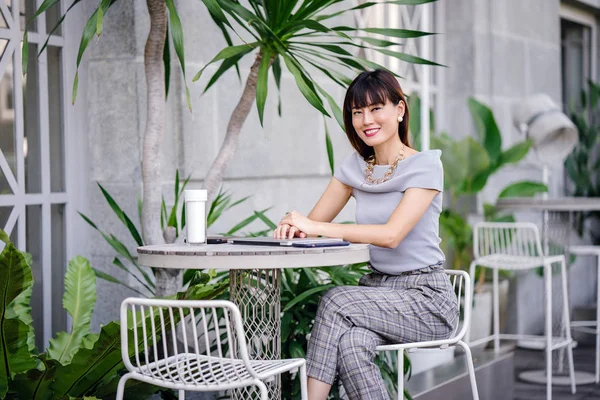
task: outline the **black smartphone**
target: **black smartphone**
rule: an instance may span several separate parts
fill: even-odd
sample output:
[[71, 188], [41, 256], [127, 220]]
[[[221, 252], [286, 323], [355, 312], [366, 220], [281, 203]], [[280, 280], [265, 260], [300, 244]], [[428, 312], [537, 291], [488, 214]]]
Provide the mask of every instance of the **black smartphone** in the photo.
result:
[[227, 243], [227, 238], [223, 237], [208, 237], [207, 240], [207, 244], [222, 244]]

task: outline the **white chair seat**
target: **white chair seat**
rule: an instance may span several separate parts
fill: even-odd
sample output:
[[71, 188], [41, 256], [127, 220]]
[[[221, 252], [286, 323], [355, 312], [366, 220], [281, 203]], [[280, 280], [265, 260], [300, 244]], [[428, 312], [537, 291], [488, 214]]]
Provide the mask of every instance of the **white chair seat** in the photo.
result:
[[600, 256], [600, 246], [586, 245], [581, 245], [577, 246], [570, 246], [568, 251], [572, 254], [579, 255], [593, 255]]
[[[132, 379], [179, 391], [179, 400], [185, 400], [185, 391], [212, 391], [235, 390], [245, 398], [268, 400], [269, 392], [266, 384], [284, 372], [299, 370], [301, 400], [307, 400], [307, 385], [306, 364], [304, 359], [268, 360], [250, 360], [241, 313], [233, 302], [222, 300], [179, 300], [126, 298], [121, 305], [121, 350], [123, 362], [129, 372], [122, 376], [118, 384], [116, 399], [123, 400], [126, 381]], [[259, 390], [257, 394], [251, 389], [244, 389], [251, 386]]]
[[[158, 362], [145, 365], [132, 369], [134, 373], [151, 378], [157, 378], [167, 382], [188, 385], [195, 387], [199, 384], [209, 386], [217, 386], [223, 384], [234, 384], [238, 383], [242, 386], [250, 384], [254, 379], [244, 364], [243, 360], [238, 359], [211, 357], [194, 353], [184, 353]], [[260, 379], [265, 380], [272, 376], [298, 368], [304, 364], [304, 359], [287, 359], [285, 360], [250, 360], [250, 364]]]
[[482, 256], [476, 259], [476, 265], [496, 269], [516, 270], [536, 268], [545, 265], [562, 261], [564, 259], [563, 255], [550, 256], [546, 257], [524, 256], [519, 255], [499, 254], [497, 253], [492, 255]]

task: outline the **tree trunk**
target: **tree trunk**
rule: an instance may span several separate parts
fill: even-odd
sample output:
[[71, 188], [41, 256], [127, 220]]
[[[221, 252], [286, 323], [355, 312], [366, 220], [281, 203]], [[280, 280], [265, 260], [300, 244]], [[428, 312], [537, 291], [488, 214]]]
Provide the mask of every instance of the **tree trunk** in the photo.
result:
[[[160, 210], [162, 189], [161, 180], [161, 157], [162, 153], [160, 147], [163, 141], [165, 129], [165, 117], [166, 111], [163, 54], [167, 29], [167, 21], [166, 4], [164, 0], [147, 0], [147, 5], [150, 18], [150, 31], [145, 45], [144, 60], [147, 89], [147, 110], [142, 159], [143, 200], [142, 215], [142, 232], [145, 244], [159, 244], [164, 243], [160, 225]], [[162, 296], [175, 293], [179, 286], [180, 270], [174, 270], [156, 269], [156, 296]]]
[[227, 128], [225, 139], [216, 158], [210, 168], [204, 181], [204, 187], [208, 192], [208, 204], [210, 205], [216, 196], [222, 184], [225, 171], [236, 152], [239, 144], [239, 138], [241, 129], [246, 119], [255, 100], [258, 74], [258, 70], [262, 59], [262, 53], [259, 52], [251, 69], [242, 95], [237, 105], [231, 115]]

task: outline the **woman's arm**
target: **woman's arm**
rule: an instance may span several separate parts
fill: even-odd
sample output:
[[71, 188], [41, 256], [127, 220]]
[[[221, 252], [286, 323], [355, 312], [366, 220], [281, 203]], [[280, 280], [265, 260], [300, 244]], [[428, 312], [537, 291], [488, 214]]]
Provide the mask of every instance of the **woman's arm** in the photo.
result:
[[325, 222], [331, 222], [345, 206], [350, 198], [352, 193], [352, 188], [342, 183], [334, 177], [333, 177], [326, 189], [311, 211], [308, 215], [308, 218], [314, 221]]
[[[322, 195], [309, 214], [308, 218], [313, 221], [320, 222], [331, 222], [339, 213], [347, 203], [352, 193], [352, 188], [342, 183], [333, 177]], [[280, 223], [272, 235], [276, 238], [282, 238], [298, 236], [302, 237], [306, 237], [306, 233], [291, 225]]]
[[280, 223], [294, 226], [309, 235], [321, 235], [329, 237], [339, 237], [352, 242], [367, 243], [382, 247], [391, 248], [397, 247], [400, 243], [419, 221], [439, 191], [431, 189], [411, 188], [406, 190], [402, 199], [388, 220], [385, 224], [372, 225], [354, 224], [356, 225], [338, 224], [311, 220], [294, 211], [286, 216]]

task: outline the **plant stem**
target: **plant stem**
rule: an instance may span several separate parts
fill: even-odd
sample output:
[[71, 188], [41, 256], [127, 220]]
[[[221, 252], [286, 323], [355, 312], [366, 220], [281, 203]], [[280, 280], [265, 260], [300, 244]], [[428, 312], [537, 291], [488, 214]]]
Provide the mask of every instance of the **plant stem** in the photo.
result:
[[225, 171], [230, 162], [233, 158], [239, 145], [239, 138], [242, 127], [248, 116], [255, 99], [258, 76], [258, 71], [262, 58], [262, 52], [259, 52], [250, 70], [243, 93], [238, 103], [232, 113], [227, 127], [227, 131], [223, 143], [217, 156], [210, 168], [204, 181], [204, 187], [208, 192], [208, 199], [207, 204], [211, 204], [221, 187]]
[[142, 211], [142, 232], [145, 244], [160, 244], [164, 242], [161, 234], [160, 219], [161, 189], [160, 180], [161, 156], [160, 146], [163, 141], [165, 129], [165, 116], [166, 112], [163, 55], [166, 35], [167, 23], [166, 5], [164, 0], [147, 0], [147, 5], [150, 18], [150, 31], [146, 42], [144, 54], [144, 61], [147, 90], [147, 110], [142, 159], [143, 202]]
[[[160, 244], [165, 242], [160, 225], [160, 213], [162, 189], [161, 184], [161, 146], [165, 131], [165, 116], [166, 112], [164, 75], [163, 52], [165, 44], [167, 25], [166, 5], [164, 0], [147, 0], [147, 5], [150, 18], [150, 31], [145, 45], [144, 60], [147, 90], [147, 103], [146, 126], [144, 137], [142, 161], [143, 198], [142, 215], [142, 232], [145, 244]], [[157, 268], [155, 272], [156, 279], [155, 296], [163, 296], [173, 294], [179, 289], [181, 280], [181, 270]]]

